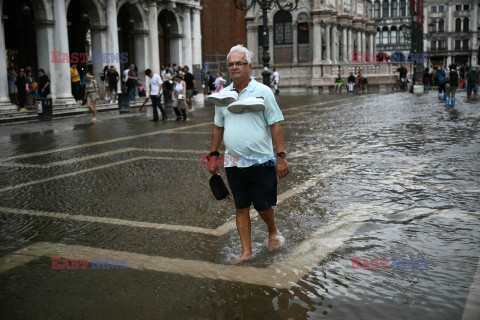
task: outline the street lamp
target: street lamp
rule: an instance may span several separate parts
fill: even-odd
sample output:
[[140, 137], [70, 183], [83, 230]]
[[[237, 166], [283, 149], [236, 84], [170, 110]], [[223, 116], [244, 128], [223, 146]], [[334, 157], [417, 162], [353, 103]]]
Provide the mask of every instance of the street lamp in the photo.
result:
[[[420, 13], [413, 11], [414, 6], [411, 5], [410, 8], [412, 8], [411, 17], [411, 25], [402, 25], [403, 30], [405, 30], [406, 39], [411, 41], [411, 55], [412, 53], [416, 54], [416, 60], [414, 66], [413, 83], [410, 90], [410, 93], [413, 93], [415, 84], [422, 84], [423, 57], [424, 49], [423, 43], [423, 39], [430, 38], [431, 34], [424, 35], [422, 26], [419, 21]], [[431, 29], [435, 26], [432, 23], [428, 25], [429, 29], [429, 33], [431, 33]]]
[[281, 4], [279, 0], [233, 0], [236, 8], [242, 10], [247, 11], [252, 8], [256, 4], [258, 4], [262, 11], [263, 19], [263, 32], [262, 36], [263, 46], [263, 54], [262, 58], [264, 66], [264, 69], [262, 73], [263, 79], [263, 83], [268, 86], [270, 86], [270, 73], [268, 69], [269, 65], [270, 58], [269, 51], [269, 39], [268, 24], [267, 11], [271, 9], [273, 6], [277, 6], [280, 10], [291, 11], [296, 10], [299, 0], [291, 0]]

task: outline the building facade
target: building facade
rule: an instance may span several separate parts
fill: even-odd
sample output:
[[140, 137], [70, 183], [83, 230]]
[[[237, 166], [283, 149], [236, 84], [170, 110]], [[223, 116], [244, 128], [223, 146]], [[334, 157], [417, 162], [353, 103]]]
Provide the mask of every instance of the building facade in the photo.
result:
[[202, 12], [201, 11], [202, 25], [202, 56], [205, 62], [214, 62], [225, 58], [231, 47], [238, 44], [242, 44], [246, 45], [246, 32], [245, 11], [237, 10], [233, 0], [222, 1], [214, 0], [201, 0]]
[[480, 19], [478, 11], [479, 7], [479, 0], [461, 1], [453, 1], [427, 0], [424, 7], [425, 24], [432, 23], [435, 25], [434, 32], [430, 33], [430, 38], [425, 41], [425, 47], [429, 57], [429, 65], [433, 67], [446, 66], [453, 64], [462, 65], [460, 64], [478, 65], [478, 59], [480, 48], [479, 33]]
[[375, 42], [378, 52], [384, 52], [390, 55], [399, 51], [406, 53], [410, 51], [410, 43], [406, 38], [402, 25], [410, 24], [411, 18], [408, 0], [376, 0], [367, 2], [367, 11], [370, 18], [376, 25], [377, 34], [376, 32]]
[[[70, 62], [78, 61], [80, 68], [92, 72], [100, 84], [100, 75], [105, 65], [114, 65], [120, 72], [127, 65], [133, 63], [138, 67], [140, 79], [145, 80], [143, 71], [148, 68], [159, 74], [161, 63], [175, 63], [192, 67], [202, 65], [200, 4], [199, 0], [165, 0], [161, 1], [133, 0], [29, 0], [22, 1], [10, 0], [0, 0], [0, 16], [2, 20], [0, 27], [0, 56], [8, 59], [2, 59], [0, 67], [0, 79], [7, 79], [7, 63], [11, 61], [22, 67], [31, 66], [35, 73], [40, 67], [45, 70], [51, 81], [52, 96], [56, 105], [67, 105], [75, 103], [72, 97], [70, 78]], [[6, 81], [0, 81], [0, 104], [10, 104], [8, 94], [8, 85]], [[89, 58], [85, 58], [84, 53], [89, 53]]]
[[[375, 40], [377, 29], [375, 24], [368, 16], [368, 0], [299, 0], [298, 9], [291, 12], [282, 11], [276, 8], [268, 12], [270, 65], [276, 67], [281, 76], [280, 85], [288, 91], [303, 92], [328, 92], [332, 90], [335, 77], [340, 74], [347, 77], [352, 71], [356, 76], [360, 70], [368, 77], [370, 89], [383, 91], [387, 85], [396, 82], [399, 77], [395, 76], [396, 64], [376, 62], [374, 54], [377, 50]], [[255, 76], [261, 79], [262, 65], [262, 11], [256, 6], [247, 13], [247, 41], [249, 48], [253, 50], [255, 62], [254, 67]]]

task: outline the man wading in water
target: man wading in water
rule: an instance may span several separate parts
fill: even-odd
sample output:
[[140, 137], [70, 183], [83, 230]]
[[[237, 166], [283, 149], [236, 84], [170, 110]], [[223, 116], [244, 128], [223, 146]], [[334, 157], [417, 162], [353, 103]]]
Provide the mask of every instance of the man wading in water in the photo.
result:
[[[233, 83], [218, 93], [213, 94], [207, 99], [215, 105], [215, 115], [208, 168], [211, 174], [218, 174], [219, 147], [223, 139], [226, 147], [225, 156], [229, 159], [236, 159], [225, 163], [227, 178], [234, 198], [236, 209], [236, 223], [242, 246], [242, 255], [231, 263], [236, 264], [250, 259], [252, 255], [251, 234], [251, 222], [249, 212], [251, 203], [268, 226], [268, 247], [270, 251], [279, 250], [283, 241], [275, 223], [274, 210], [277, 200], [277, 174], [280, 179], [286, 177], [289, 173], [282, 133], [279, 122], [285, 120], [270, 88], [250, 78], [252, 53], [245, 47], [239, 45], [232, 47], [227, 57], [229, 73]], [[277, 153], [275, 158], [273, 150], [272, 137], [275, 144]]]

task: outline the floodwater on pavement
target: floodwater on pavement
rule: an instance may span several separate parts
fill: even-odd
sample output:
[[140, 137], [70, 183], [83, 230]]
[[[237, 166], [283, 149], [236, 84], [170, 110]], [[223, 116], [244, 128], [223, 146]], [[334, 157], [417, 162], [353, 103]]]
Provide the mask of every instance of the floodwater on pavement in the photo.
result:
[[[291, 174], [278, 182], [279, 203], [276, 208], [276, 222], [287, 242], [279, 251], [272, 253], [266, 249], [266, 226], [260, 218], [252, 218], [253, 259], [238, 266], [228, 265], [242, 250], [236, 230], [233, 200], [216, 201], [210, 193], [208, 182], [210, 176], [200, 157], [209, 151], [214, 111], [212, 107], [200, 108], [189, 114], [188, 122], [175, 122], [170, 112], [168, 122], [150, 122], [151, 110], [144, 114], [132, 109], [131, 114], [101, 113], [93, 124], [87, 116], [55, 119], [48, 123], [31, 122], [0, 126], [0, 309], [2, 319], [114, 319], [370, 319], [380, 317], [398, 319], [479, 319], [471, 292], [478, 291], [480, 245], [479, 192], [480, 103], [465, 103], [464, 92], [459, 92], [454, 112], [447, 112], [434, 91], [426, 96], [401, 93], [354, 96], [328, 96], [281, 94], [277, 99], [286, 119], [282, 125]], [[52, 257], [64, 257], [72, 267], [72, 259], [90, 259], [86, 269], [52, 269]], [[128, 268], [93, 269], [93, 257], [128, 261]]]

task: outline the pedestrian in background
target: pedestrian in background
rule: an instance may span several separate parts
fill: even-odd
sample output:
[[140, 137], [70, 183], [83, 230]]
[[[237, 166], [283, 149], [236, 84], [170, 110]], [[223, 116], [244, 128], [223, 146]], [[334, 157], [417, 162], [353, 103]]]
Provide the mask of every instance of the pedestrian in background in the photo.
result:
[[448, 75], [448, 82], [446, 87], [447, 89], [446, 106], [447, 110], [450, 106], [453, 108], [455, 104], [455, 96], [459, 83], [459, 74], [454, 65], [450, 66], [450, 71]]
[[174, 107], [173, 109], [177, 117], [175, 121], [179, 121], [181, 120], [186, 121], [187, 119], [186, 109], [185, 94], [187, 90], [185, 81], [178, 75], [175, 78], [175, 84], [174, 89], [172, 93], [172, 100], [174, 100]]
[[153, 117], [152, 121], [158, 121], [159, 117], [157, 108], [159, 109], [162, 115], [162, 120], [167, 120], [167, 115], [161, 104], [161, 99], [163, 82], [159, 74], [154, 74], [151, 69], [146, 69], [144, 74], [150, 78], [150, 98], [152, 103], [153, 113]]
[[50, 80], [46, 74], [45, 73], [44, 69], [39, 69], [39, 77], [38, 86], [39, 94], [41, 98], [46, 98], [50, 93]]
[[341, 90], [342, 85], [343, 87], [344, 81], [340, 73], [338, 73], [338, 75], [336, 79], [335, 80], [335, 84], [334, 88], [335, 94], [338, 94]]
[[425, 68], [424, 72], [423, 73], [423, 78], [422, 80], [424, 88], [424, 92], [429, 92], [430, 83], [429, 72], [429, 68]]
[[27, 104], [29, 105], [29, 109], [32, 109], [32, 107], [35, 95], [35, 91], [34, 87], [35, 79], [31, 70], [31, 68], [27, 73], [26, 79], [27, 93]]
[[[446, 99], [446, 75], [445, 66], [442, 66], [440, 70], [437, 71], [438, 86], [439, 86], [438, 98], [439, 100]], [[443, 96], [442, 98], [442, 94], [443, 92]]]
[[127, 89], [130, 95], [130, 99], [131, 101], [135, 101], [136, 93], [136, 89], [138, 80], [138, 76], [136, 71], [135, 70], [135, 65], [131, 64], [128, 73], [128, 77], [126, 82], [127, 86]]
[[118, 103], [118, 99], [117, 94], [118, 88], [119, 74], [116, 70], [114, 66], [112, 65], [108, 71], [107, 76], [110, 99], [110, 104], [117, 103]]
[[18, 92], [16, 84], [16, 80], [17, 74], [15, 70], [15, 66], [14, 63], [10, 63], [7, 72], [8, 87], [9, 93], [10, 101], [13, 105], [18, 103]]
[[217, 72], [217, 76], [214, 83], [215, 87], [215, 88], [214, 92], [216, 93], [222, 90], [223, 89], [226, 82], [226, 80], [222, 77], [222, 73], [221, 72]]
[[348, 92], [350, 92], [354, 93], [355, 89], [356, 82], [356, 78], [353, 73], [354, 72], [351, 72], [347, 80], [348, 88]]
[[467, 84], [467, 102], [471, 100], [471, 96], [472, 92], [474, 93], [473, 100], [477, 99], [478, 88], [479, 78], [479, 74], [478, 69], [479, 69], [478, 65], [475, 69], [472, 67], [468, 70], [466, 74]]
[[99, 96], [98, 87], [96, 80], [93, 80], [93, 76], [89, 73], [87, 73], [86, 76], [86, 81], [84, 98], [87, 102], [87, 106], [89, 110], [92, 114], [92, 120], [95, 121], [97, 115], [96, 102]]
[[107, 66], [105, 66], [102, 73], [100, 74], [100, 78], [103, 83], [104, 87], [105, 96], [105, 100], [108, 101], [110, 98], [110, 92], [109, 88], [108, 77], [109, 67]]
[[273, 80], [275, 92], [275, 94], [279, 95], [279, 89], [278, 89], [280, 77], [279, 76], [278, 70], [277, 72], [275, 67], [274, 69], [273, 67]]
[[183, 70], [184, 72], [183, 79], [186, 85], [186, 102], [188, 106], [188, 110], [189, 112], [193, 111], [193, 101], [192, 101], [194, 94], [196, 86], [194, 75], [189, 72], [189, 67], [185, 66]]
[[73, 97], [74, 97], [75, 100], [79, 100], [80, 98], [80, 77], [79, 73], [77, 69], [77, 65], [75, 64], [73, 64], [70, 69], [71, 80]]
[[366, 82], [366, 78], [363, 75], [361, 70], [359, 70], [357, 78], [358, 92], [358, 94], [362, 94], [365, 89]]
[[26, 95], [26, 82], [25, 73], [24, 69], [20, 69], [18, 76], [16, 76], [16, 81], [15, 83], [17, 88], [18, 96], [18, 110], [21, 111], [28, 111], [25, 109]]

